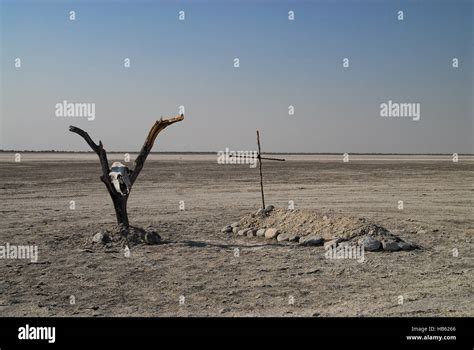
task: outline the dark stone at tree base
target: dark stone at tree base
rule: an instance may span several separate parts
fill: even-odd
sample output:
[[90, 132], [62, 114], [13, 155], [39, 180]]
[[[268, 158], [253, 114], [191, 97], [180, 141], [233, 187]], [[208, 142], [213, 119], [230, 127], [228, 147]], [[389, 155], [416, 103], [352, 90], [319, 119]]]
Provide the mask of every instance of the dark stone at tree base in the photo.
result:
[[304, 236], [300, 238], [299, 239], [299, 243], [300, 245], [311, 246], [320, 246], [324, 244], [324, 241], [322, 237], [316, 234], [309, 234], [311, 235]]

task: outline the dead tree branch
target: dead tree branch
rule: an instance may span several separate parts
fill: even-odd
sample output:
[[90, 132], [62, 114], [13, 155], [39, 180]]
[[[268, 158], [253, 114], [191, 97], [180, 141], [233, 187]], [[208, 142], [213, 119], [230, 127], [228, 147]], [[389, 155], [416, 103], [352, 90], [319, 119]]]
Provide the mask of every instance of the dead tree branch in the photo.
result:
[[156, 121], [150, 130], [148, 135], [144, 143], [140, 152], [135, 161], [135, 167], [130, 176], [130, 179], [132, 186], [140, 173], [144, 165], [145, 161], [153, 146], [156, 138], [158, 134], [168, 126], [172, 124], [183, 120], [185, 115], [181, 114], [181, 115], [169, 119], [165, 119], [161, 118], [160, 120]]

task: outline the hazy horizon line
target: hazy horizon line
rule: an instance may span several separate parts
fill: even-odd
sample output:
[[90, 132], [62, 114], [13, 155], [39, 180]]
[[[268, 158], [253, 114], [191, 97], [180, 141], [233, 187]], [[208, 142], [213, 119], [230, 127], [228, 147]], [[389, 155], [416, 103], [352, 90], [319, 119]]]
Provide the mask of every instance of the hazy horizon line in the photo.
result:
[[[0, 149], [0, 153], [62, 153], [69, 154], [67, 153], [76, 154], [94, 154], [94, 151], [67, 151], [63, 150], [59, 151], [53, 150], [6, 150]], [[351, 155], [411, 155], [452, 156], [454, 153], [400, 153], [368, 152], [345, 152]], [[262, 152], [262, 154], [298, 155], [342, 155], [345, 153], [337, 152]], [[151, 151], [150, 154], [186, 154], [207, 155], [216, 154], [221, 151]], [[107, 151], [108, 154], [126, 153], [133, 154], [137, 154], [141, 151]], [[456, 153], [459, 155], [470, 156], [474, 156], [474, 153]]]

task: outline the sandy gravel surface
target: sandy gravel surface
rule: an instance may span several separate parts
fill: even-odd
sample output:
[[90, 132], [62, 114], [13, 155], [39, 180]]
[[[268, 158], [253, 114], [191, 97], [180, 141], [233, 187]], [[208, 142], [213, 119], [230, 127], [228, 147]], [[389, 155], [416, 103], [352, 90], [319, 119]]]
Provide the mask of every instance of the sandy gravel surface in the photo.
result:
[[[443, 157], [411, 157], [361, 156], [345, 163], [337, 156], [288, 156], [288, 162], [268, 162], [264, 164], [267, 203], [285, 209], [292, 200], [296, 208], [353, 217], [363, 217], [379, 223], [400, 237], [423, 246], [421, 250], [397, 252], [367, 252], [365, 261], [326, 259], [324, 247], [305, 247], [297, 244], [223, 234], [221, 228], [258, 209], [260, 202], [258, 170], [244, 165], [217, 165], [215, 157], [207, 155], [151, 155], [129, 198], [129, 216], [133, 226], [155, 226], [166, 243], [157, 246], [141, 245], [132, 248], [127, 258], [119, 245], [107, 248], [90, 242], [91, 237], [103, 228], [112, 228], [115, 219], [111, 202], [99, 178], [100, 168], [94, 155], [24, 154], [21, 163], [12, 162], [13, 154], [1, 153], [0, 158], [2, 181], [0, 188], [0, 244], [38, 245], [38, 262], [0, 258], [0, 316], [247, 316], [474, 316], [473, 296], [474, 164], [471, 158], [454, 163]], [[122, 160], [122, 155], [109, 155], [109, 161]], [[397, 209], [399, 199], [403, 201], [404, 210]], [[75, 201], [75, 210], [70, 210], [70, 201]], [[180, 201], [184, 201], [185, 210], [179, 210]]]

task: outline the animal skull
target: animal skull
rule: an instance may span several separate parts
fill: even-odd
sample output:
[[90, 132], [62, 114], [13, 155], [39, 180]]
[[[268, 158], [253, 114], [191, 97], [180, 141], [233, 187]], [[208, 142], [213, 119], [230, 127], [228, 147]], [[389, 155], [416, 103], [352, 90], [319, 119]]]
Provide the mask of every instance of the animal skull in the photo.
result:
[[109, 174], [111, 180], [117, 192], [124, 196], [128, 195], [131, 187], [131, 183], [129, 178], [130, 170], [124, 165], [120, 162], [114, 162], [112, 165], [111, 170]]

